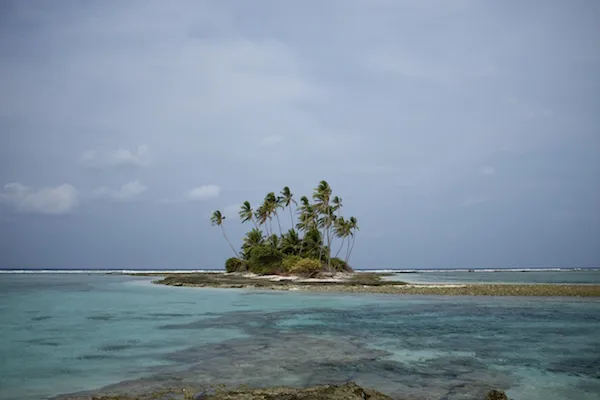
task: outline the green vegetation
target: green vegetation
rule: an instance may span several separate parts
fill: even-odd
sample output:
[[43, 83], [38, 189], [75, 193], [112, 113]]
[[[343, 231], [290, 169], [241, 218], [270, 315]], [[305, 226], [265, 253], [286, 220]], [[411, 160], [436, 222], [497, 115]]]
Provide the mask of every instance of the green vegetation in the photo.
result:
[[232, 258], [227, 259], [225, 265], [227, 273], [228, 272], [233, 272], [245, 270], [247, 269], [247, 263], [240, 259], [235, 257], [230, 257]]
[[[226, 272], [237, 272], [248, 271], [258, 274], [295, 274], [313, 276], [321, 272], [353, 272], [348, 263], [354, 247], [356, 233], [359, 229], [356, 217], [346, 219], [340, 214], [343, 206], [341, 197], [332, 196], [332, 189], [326, 181], [321, 181], [312, 193], [312, 203], [307, 196], [302, 196], [299, 203], [294, 199], [294, 195], [286, 185], [277, 197], [273, 191], [266, 195], [262, 204], [255, 210], [248, 200], [243, 203], [239, 212], [242, 223], [252, 223], [253, 227], [244, 237], [239, 253], [230, 242], [225, 232], [224, 225], [225, 216], [219, 211], [215, 211], [211, 218], [212, 225], [220, 227], [224, 237], [235, 254], [235, 258], [231, 258], [226, 261]], [[285, 232], [281, 230], [280, 210], [285, 217], [285, 209], [288, 209], [292, 228]], [[273, 219], [276, 219], [276, 232], [273, 227]], [[337, 249], [332, 257], [333, 248]], [[337, 238], [340, 244], [334, 244]], [[296, 213], [297, 220], [293, 219]]]
[[321, 271], [322, 267], [320, 262], [318, 260], [305, 258], [299, 260], [294, 264], [290, 270], [291, 274], [312, 276]]

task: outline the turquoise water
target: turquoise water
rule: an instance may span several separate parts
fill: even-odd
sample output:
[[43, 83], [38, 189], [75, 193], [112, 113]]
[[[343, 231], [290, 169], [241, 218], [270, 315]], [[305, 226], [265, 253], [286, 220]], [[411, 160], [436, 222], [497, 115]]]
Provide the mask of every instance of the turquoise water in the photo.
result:
[[600, 284], [600, 270], [581, 270], [579, 271], [529, 271], [525, 272], [503, 271], [497, 271], [493, 272], [483, 271], [468, 272], [464, 271], [429, 272], [413, 273], [396, 273], [391, 276], [385, 278], [386, 280], [401, 281], [412, 283], [512, 283], [535, 284], [551, 283], [554, 284]]
[[259, 386], [283, 384], [300, 386], [353, 380], [363, 385], [374, 387], [393, 396], [417, 399], [481, 399], [488, 388], [503, 387], [514, 400], [600, 399], [600, 300], [592, 299], [393, 296], [181, 288], [153, 285], [148, 278], [104, 275], [2, 274], [0, 278], [0, 400], [39, 399], [126, 381], [110, 390], [136, 392], [171, 382], [176, 386], [206, 383], [247, 384]]

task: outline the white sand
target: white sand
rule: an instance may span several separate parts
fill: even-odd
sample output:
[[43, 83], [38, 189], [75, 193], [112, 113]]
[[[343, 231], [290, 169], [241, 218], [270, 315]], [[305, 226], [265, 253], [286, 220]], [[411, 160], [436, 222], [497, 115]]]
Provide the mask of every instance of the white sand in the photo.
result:
[[260, 279], [264, 279], [272, 281], [282, 281], [305, 282], [341, 282], [349, 279], [349, 277], [353, 275], [346, 273], [337, 273], [331, 277], [325, 278], [306, 278], [298, 276], [292, 275], [287, 276], [273, 275], [259, 275], [252, 273], [245, 273], [240, 276], [247, 278]]

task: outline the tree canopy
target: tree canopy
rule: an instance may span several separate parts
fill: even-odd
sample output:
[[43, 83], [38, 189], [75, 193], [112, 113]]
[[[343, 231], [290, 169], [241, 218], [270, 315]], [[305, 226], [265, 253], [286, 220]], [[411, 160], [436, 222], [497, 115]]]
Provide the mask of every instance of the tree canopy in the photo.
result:
[[[352, 216], [347, 219], [342, 216], [342, 197], [332, 195], [332, 190], [329, 184], [323, 179], [314, 190], [311, 197], [312, 201], [306, 196], [300, 197], [298, 203], [289, 187], [285, 186], [277, 196], [274, 191], [267, 193], [262, 203], [254, 209], [249, 201], [244, 201], [239, 212], [241, 223], [251, 223], [253, 228], [244, 235], [241, 247], [241, 252], [237, 252], [225, 233], [223, 223], [226, 217], [219, 211], [215, 211], [211, 218], [212, 224], [220, 227], [225, 238], [236, 256], [226, 261], [227, 272], [248, 271], [263, 274], [275, 273], [280, 274], [293, 273], [313, 275], [323, 271], [333, 272], [338, 271], [353, 271], [348, 264], [353, 250], [357, 231], [359, 230], [357, 219]], [[289, 212], [291, 228], [283, 233], [280, 217], [280, 211], [284, 213], [287, 208]], [[332, 258], [332, 250], [335, 245], [337, 250]], [[276, 232], [273, 227], [273, 220], [276, 220]], [[340, 252], [344, 257], [340, 259]]]

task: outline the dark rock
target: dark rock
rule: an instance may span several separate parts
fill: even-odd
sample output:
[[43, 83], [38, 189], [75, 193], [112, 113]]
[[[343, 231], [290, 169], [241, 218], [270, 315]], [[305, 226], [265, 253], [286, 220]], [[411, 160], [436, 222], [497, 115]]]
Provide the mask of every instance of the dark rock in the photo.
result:
[[392, 400], [392, 398], [374, 390], [362, 388], [353, 382], [349, 382], [341, 385], [326, 385], [304, 388], [279, 387], [275, 388], [251, 389], [242, 389], [226, 391], [216, 390], [210, 389], [191, 395], [191, 391], [180, 390], [178, 396], [172, 397], [176, 391], [171, 391], [148, 393], [132, 397], [126, 395], [106, 396], [92, 396], [90, 400], [148, 400], [152, 399], [205, 400]]
[[326, 385], [303, 389], [285, 387], [264, 389], [259, 389], [237, 390], [202, 397], [202, 400], [262, 400], [266, 399], [273, 400], [391, 400], [391, 398], [379, 392], [369, 389], [364, 389], [352, 382], [341, 385]]
[[488, 392], [484, 400], [509, 400], [507, 396], [503, 391], [494, 389]]

